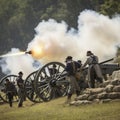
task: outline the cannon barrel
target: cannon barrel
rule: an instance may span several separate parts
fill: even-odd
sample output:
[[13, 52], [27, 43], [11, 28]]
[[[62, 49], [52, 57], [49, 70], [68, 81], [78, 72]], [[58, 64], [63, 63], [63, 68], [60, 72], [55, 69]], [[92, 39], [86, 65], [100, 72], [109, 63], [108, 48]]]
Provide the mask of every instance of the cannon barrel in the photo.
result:
[[[120, 64], [115, 63], [111, 64], [105, 64], [108, 62], [114, 60], [114, 58], [110, 58], [112, 59], [109, 59], [105, 61], [98, 63], [99, 64], [102, 71], [103, 76], [107, 74], [112, 75], [113, 72], [119, 70], [120, 70]], [[87, 67], [83, 69], [84, 74], [85, 74], [86, 76], [87, 72], [88, 67]]]
[[119, 70], [120, 70], [120, 65], [116, 63], [112, 63], [114, 64], [102, 64], [100, 65], [102, 72], [103, 75], [107, 74], [112, 75], [113, 72]]
[[[110, 58], [112, 59], [109, 59], [105, 61], [98, 63], [100, 65], [111, 61], [115, 59], [114, 58]], [[88, 67], [86, 67], [82, 70], [84, 70], [88, 69]]]
[[112, 59], [109, 59], [105, 61], [99, 63], [99, 64], [103, 64], [108, 62], [114, 60], [114, 58], [110, 58]]
[[26, 51], [25, 54], [32, 54], [32, 51]]

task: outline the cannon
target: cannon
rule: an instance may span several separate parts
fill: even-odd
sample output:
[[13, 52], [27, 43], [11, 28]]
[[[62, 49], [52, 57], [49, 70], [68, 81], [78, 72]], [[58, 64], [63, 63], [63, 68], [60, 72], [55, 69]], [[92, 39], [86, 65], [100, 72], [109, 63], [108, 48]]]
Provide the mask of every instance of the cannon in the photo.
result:
[[[113, 72], [119, 70], [120, 70], [120, 65], [117, 63], [112, 63], [106, 64], [106, 63], [111, 61], [115, 59], [114, 58], [110, 58], [112, 59], [109, 59], [105, 61], [99, 63], [103, 76], [106, 81], [107, 79], [107, 75], [110, 75], [108, 76], [112, 75]], [[85, 68], [84, 68], [83, 72], [85, 76], [87, 75], [87, 71], [88, 67], [87, 67]]]
[[30, 101], [35, 102], [49, 101], [50, 100], [58, 97], [65, 96], [67, 94], [68, 86], [69, 83], [68, 82], [65, 78], [67, 73], [64, 71], [65, 65], [59, 62], [51, 62], [45, 65], [37, 71], [34, 72], [29, 75], [28, 76], [25, 81], [25, 90], [26, 96]]
[[[108, 62], [114, 60], [114, 58], [110, 58], [112, 59], [109, 59], [100, 63], [99, 62], [102, 72], [103, 76], [107, 74], [110, 75], [112, 75], [113, 72], [119, 70], [120, 70], [120, 65], [118, 63], [106, 64]], [[105, 63], [105, 64], [104, 65], [104, 63]]]
[[108, 79], [107, 76], [108, 74], [109, 76], [112, 75], [113, 72], [119, 70], [120, 70], [120, 65], [118, 64], [114, 64], [116, 63], [112, 64], [106, 64], [100, 65], [104, 79], [107, 80]]
[[[64, 69], [65, 67], [65, 65], [59, 62], [52, 62], [50, 63], [49, 63], [45, 65], [39, 70], [38, 71], [35, 78], [35, 90], [37, 95], [44, 101], [48, 101], [54, 98], [64, 96], [68, 93], [67, 92], [69, 84], [67, 80], [66, 81], [66, 76], [67, 74]], [[102, 73], [104, 77], [108, 74], [108, 75], [112, 75], [113, 72], [119, 70], [120, 70], [120, 65], [118, 64], [105, 64], [108, 62], [113, 60], [113, 58], [108, 60], [107, 60], [100, 63], [99, 62], [102, 72]], [[87, 69], [86, 67], [83, 71], [84, 76], [86, 76], [83, 78], [86, 78], [87, 74]], [[52, 65], [56, 65], [56, 69], [52, 67], [54, 66]], [[106, 77], [105, 80], [107, 79]]]
[[[113, 72], [119, 70], [120, 70], [120, 65], [116, 63], [111, 63], [113, 64], [100, 64], [100, 69], [101, 67], [102, 74], [104, 78], [104, 80], [105, 80], [109, 79], [107, 77], [108, 74], [109, 76], [112, 75]], [[87, 73], [87, 69], [86, 67], [83, 71], [83, 73], [86, 77]]]

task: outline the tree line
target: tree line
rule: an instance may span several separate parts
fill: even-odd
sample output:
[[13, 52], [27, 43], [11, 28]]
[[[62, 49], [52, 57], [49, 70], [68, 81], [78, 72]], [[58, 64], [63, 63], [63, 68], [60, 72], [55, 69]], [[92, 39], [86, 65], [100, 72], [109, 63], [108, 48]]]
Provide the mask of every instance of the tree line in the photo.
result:
[[13, 47], [19, 48], [23, 50], [25, 50], [28, 44], [34, 36], [34, 29], [40, 21], [45, 20], [49, 20], [47, 19], [52, 18], [59, 22], [63, 20], [70, 26], [68, 27], [73, 27], [77, 29], [77, 22], [78, 16], [80, 12], [86, 9], [90, 9], [111, 17], [116, 14], [120, 14], [120, 0], [0, 0], [0, 54], [6, 53], [8, 51]]

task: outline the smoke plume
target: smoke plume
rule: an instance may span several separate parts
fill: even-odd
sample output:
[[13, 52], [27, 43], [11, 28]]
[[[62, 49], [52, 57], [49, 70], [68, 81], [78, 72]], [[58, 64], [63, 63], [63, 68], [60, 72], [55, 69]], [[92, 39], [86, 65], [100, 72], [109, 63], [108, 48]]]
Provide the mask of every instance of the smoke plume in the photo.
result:
[[86, 51], [89, 50], [93, 51], [93, 53], [94, 53], [100, 57], [100, 59], [106, 59], [110, 57], [114, 57], [116, 52], [116, 46], [120, 44], [120, 33], [119, 35], [120, 27], [120, 17], [115, 17], [111, 19], [107, 16], [97, 13], [93, 11], [86, 10], [82, 12], [81, 12], [78, 18], [78, 31], [73, 28], [69, 30], [68, 31], [67, 25], [63, 20], [61, 23], [57, 23], [54, 19], [49, 19], [48, 21], [44, 21], [40, 22], [36, 28], [35, 27], [36, 34], [33, 40], [29, 43], [28, 48], [28, 50], [32, 49], [35, 46], [39, 46], [37, 45], [43, 46], [44, 55], [39, 57], [43, 57], [41, 58], [44, 59], [44, 62], [52, 61], [56, 60], [63, 61], [67, 55], [70, 55], [74, 57], [74, 59], [80, 59], [84, 60], [85, 59]]
[[[86, 58], [86, 50], [90, 50], [100, 58], [100, 61], [108, 59], [115, 56], [116, 52], [116, 46], [120, 46], [120, 33], [119, 35], [120, 29], [120, 17], [119, 15], [112, 18], [110, 18], [107, 16], [105, 16], [94, 11], [86, 10], [82, 12], [81, 12], [79, 16], [78, 17], [78, 26], [77, 30], [73, 28], [72, 28], [68, 30], [68, 24], [63, 21], [59, 23], [52, 19], [47, 20], [49, 21], [44, 21], [44, 20], [38, 24], [38, 25], [35, 29], [36, 33], [34, 38], [33, 39], [28, 45], [28, 46], [27, 50], [31, 50], [36, 49], [40, 47], [41, 54], [37, 56], [32, 56], [37, 59], [43, 64], [44, 64], [51, 61], [55, 61], [64, 62], [65, 58], [69, 55], [73, 56], [73, 59], [76, 60], [80, 59], [84, 62]], [[35, 61], [32, 57], [28, 56], [19, 56], [19, 59], [16, 58], [14, 59], [10, 57], [5, 59], [6, 63], [7, 63], [7, 67], [3, 68], [9, 69], [12, 73], [19, 70], [16, 69], [27, 71], [26, 72], [27, 74], [29, 70], [33, 71], [31, 63]], [[12, 61], [13, 65], [10, 65]]]

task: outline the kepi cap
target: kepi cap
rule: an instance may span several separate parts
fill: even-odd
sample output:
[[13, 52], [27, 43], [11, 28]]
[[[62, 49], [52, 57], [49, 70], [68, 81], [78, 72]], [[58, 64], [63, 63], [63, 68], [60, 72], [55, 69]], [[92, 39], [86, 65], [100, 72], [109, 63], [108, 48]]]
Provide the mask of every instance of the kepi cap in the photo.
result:
[[67, 60], [72, 60], [72, 56], [67, 56], [65, 62], [69, 61]]
[[23, 72], [21, 71], [17, 74], [22, 74], [23, 76]]

